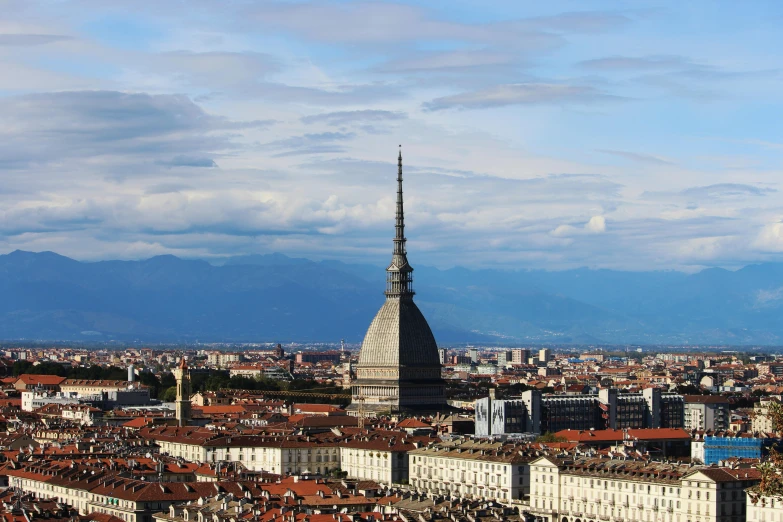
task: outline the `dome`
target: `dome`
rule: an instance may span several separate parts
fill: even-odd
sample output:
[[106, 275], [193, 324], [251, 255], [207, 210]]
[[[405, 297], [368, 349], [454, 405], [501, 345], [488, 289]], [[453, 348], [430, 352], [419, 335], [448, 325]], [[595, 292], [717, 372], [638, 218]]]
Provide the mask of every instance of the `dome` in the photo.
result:
[[365, 336], [360, 352], [358, 366], [363, 367], [403, 366], [422, 367], [440, 367], [440, 363], [436, 341], [426, 320], [412, 299], [388, 298], [374, 318]]

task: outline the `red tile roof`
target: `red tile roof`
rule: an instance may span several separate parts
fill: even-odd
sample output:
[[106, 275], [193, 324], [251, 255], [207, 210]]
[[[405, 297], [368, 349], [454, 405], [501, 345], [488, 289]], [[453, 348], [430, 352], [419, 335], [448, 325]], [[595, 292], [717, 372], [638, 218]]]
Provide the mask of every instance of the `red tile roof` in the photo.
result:
[[21, 374], [15, 382], [15, 383], [20, 381], [26, 385], [31, 386], [39, 385], [50, 386], [57, 386], [64, 382], [67, 378], [54, 375]]
[[640, 429], [614, 430], [610, 429], [604, 430], [561, 430], [554, 435], [561, 437], [570, 442], [592, 443], [611, 442], [620, 442], [624, 440], [679, 440], [684, 441], [692, 438], [684, 429], [665, 428], [651, 429]]

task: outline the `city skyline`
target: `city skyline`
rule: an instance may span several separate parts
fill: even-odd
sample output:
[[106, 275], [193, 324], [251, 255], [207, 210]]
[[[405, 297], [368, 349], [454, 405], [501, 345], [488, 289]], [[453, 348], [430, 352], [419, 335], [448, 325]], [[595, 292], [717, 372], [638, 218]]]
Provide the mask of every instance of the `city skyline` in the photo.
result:
[[775, 174], [780, 171], [779, 60], [774, 50], [783, 9], [774, 2], [753, 3], [583, 2], [473, 4], [469, 2], [402, 3], [304, 2], [163, 5], [144, 2], [17, 2], [3, 2], [5, 16], [0, 25], [0, 109], [5, 117], [0, 122], [0, 252], [50, 250], [81, 260], [144, 258], [159, 254], [216, 260], [232, 255], [279, 252], [294, 257], [378, 263], [386, 257], [396, 148], [402, 142], [408, 167], [410, 244], [420, 265], [560, 269], [581, 266], [638, 270], [691, 270], [781, 260], [783, 203]]

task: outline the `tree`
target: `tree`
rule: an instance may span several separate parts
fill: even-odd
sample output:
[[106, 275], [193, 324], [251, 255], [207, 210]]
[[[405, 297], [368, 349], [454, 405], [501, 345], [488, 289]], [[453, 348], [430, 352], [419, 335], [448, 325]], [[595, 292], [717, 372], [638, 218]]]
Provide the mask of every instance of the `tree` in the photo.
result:
[[216, 391], [224, 388], [228, 388], [229, 383], [229, 379], [228, 375], [224, 372], [215, 372], [207, 378], [204, 384], [204, 389], [211, 391]]
[[30, 373], [30, 370], [33, 366], [31, 362], [24, 360], [19, 360], [14, 363], [12, 368], [13, 376], [18, 377], [18, 376], [26, 373]]
[[160, 386], [163, 388], [168, 388], [176, 385], [176, 379], [172, 372], [166, 372], [161, 375], [160, 380]]
[[177, 391], [176, 386], [172, 386], [164, 389], [159, 395], [159, 399], [164, 402], [172, 402], [176, 400]]
[[143, 385], [149, 387], [150, 391], [150, 396], [153, 398], [157, 398], [159, 392], [162, 388], [161, 383], [157, 376], [153, 373], [149, 372], [141, 372], [139, 375], [139, 382]]

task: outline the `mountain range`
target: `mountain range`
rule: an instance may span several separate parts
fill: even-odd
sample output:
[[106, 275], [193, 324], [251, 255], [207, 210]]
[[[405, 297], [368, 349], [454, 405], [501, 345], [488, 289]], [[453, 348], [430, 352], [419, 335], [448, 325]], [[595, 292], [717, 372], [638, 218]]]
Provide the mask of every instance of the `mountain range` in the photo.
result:
[[[17, 251], [0, 257], [0, 339], [61, 340], [108, 340], [162, 342], [360, 341], [383, 300], [384, 267], [290, 258], [281, 254], [236, 256], [217, 266], [202, 260], [187, 260], [168, 255], [137, 261], [80, 262], [51, 252], [36, 253]], [[638, 272], [581, 269], [563, 271], [478, 269], [416, 267], [415, 276], [416, 299], [440, 343], [502, 343], [783, 345], [783, 264], [764, 263], [732, 271], [715, 268], [692, 274], [670, 271]]]

